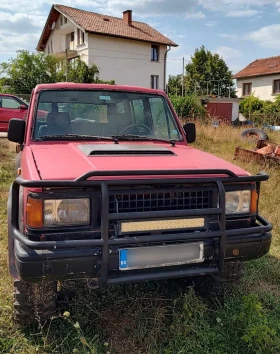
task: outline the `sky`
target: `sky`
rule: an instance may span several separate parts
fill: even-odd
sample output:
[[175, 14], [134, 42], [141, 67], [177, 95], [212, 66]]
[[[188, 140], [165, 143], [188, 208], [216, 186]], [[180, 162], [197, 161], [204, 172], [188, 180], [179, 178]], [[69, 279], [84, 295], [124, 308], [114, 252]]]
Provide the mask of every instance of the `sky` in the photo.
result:
[[[58, 0], [58, 3], [86, 10], [114, 16], [122, 17], [122, 12], [128, 9], [133, 10], [133, 19], [139, 21], [146, 22], [178, 44], [178, 48], [172, 48], [168, 55], [167, 74], [172, 75], [181, 74], [183, 69], [183, 57], [188, 62], [196, 49], [203, 45], [211, 51], [221, 55], [234, 74], [256, 59], [280, 55], [280, 0], [66, 0]], [[34, 51], [52, 4], [53, 0], [0, 0], [0, 63], [6, 61], [10, 58], [16, 56], [16, 51], [22, 49]]]

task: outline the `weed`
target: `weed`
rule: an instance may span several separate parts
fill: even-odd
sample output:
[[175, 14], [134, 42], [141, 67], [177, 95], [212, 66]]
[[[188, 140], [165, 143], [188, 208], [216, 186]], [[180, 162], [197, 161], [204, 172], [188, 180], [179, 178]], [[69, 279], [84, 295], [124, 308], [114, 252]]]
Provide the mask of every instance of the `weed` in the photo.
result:
[[[61, 284], [62, 292], [70, 298], [69, 304], [61, 300], [59, 313], [49, 323], [23, 328], [16, 326], [12, 320], [12, 287], [7, 268], [7, 235], [6, 204], [9, 186], [14, 176], [14, 146], [5, 140], [0, 140], [0, 296], [0, 353], [31, 354], [84, 354], [88, 353], [103, 354], [220, 354], [280, 354], [280, 277], [279, 273], [280, 263], [279, 259], [280, 249], [280, 212], [278, 207], [280, 191], [279, 176], [279, 168], [263, 166], [234, 160], [234, 150], [236, 146], [244, 144], [253, 148], [252, 143], [243, 143], [239, 137], [241, 129], [224, 126], [215, 128], [210, 125], [197, 125], [198, 137], [194, 146], [237, 164], [252, 173], [256, 173], [265, 168], [270, 175], [270, 180], [262, 185], [260, 204], [261, 213], [274, 224], [273, 241], [270, 254], [256, 261], [248, 262], [244, 281], [240, 286], [227, 294], [223, 302], [217, 300], [207, 301], [194, 294], [190, 281], [166, 281], [132, 285], [118, 286], [96, 291], [89, 290], [83, 282], [65, 282]], [[269, 133], [271, 141], [279, 141], [278, 133]]]

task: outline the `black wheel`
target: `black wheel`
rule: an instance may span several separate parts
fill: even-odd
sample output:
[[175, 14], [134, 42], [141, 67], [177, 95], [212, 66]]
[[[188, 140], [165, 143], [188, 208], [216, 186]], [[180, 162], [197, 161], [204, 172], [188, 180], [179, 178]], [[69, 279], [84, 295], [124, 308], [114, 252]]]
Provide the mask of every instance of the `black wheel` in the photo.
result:
[[222, 296], [227, 286], [237, 284], [239, 283], [244, 274], [244, 262], [239, 262], [225, 263], [225, 264], [222, 272], [216, 275], [199, 278], [196, 284], [196, 288], [202, 296], [209, 297]]
[[45, 283], [31, 284], [25, 283], [19, 280], [14, 280], [14, 319], [18, 324], [23, 325], [28, 325], [34, 323], [43, 324], [47, 320], [54, 316], [56, 312], [56, 282]]
[[242, 130], [241, 137], [246, 139], [249, 140], [267, 140], [268, 138], [267, 134], [262, 130], [254, 128], [250, 128], [252, 129], [247, 129], [243, 131]]

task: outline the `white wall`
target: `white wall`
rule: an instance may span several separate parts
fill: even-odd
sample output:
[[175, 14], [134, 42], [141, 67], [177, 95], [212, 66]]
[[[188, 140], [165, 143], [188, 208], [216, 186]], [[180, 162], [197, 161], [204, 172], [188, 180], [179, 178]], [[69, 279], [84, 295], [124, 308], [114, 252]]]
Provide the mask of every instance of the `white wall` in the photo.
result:
[[164, 56], [167, 49], [166, 46], [160, 46], [160, 57], [158, 62], [151, 62], [151, 44], [143, 42], [132, 40], [100, 35], [89, 34], [89, 63], [93, 63], [96, 64], [99, 70], [99, 78], [102, 80], [115, 80], [115, 83], [121, 85], [132, 85], [150, 88], [151, 86], [151, 75], [159, 75], [159, 89], [164, 89]]
[[80, 56], [88, 65], [93, 64], [97, 65], [99, 72], [99, 79], [106, 81], [115, 80], [115, 83], [121, 85], [131, 85], [151, 88], [151, 76], [155, 75], [159, 76], [159, 89], [164, 90], [164, 58], [167, 48], [164, 44], [160, 46], [159, 61], [155, 62], [151, 61], [151, 44], [144, 42], [107, 36], [91, 34], [85, 33], [85, 43], [81, 45], [77, 46], [77, 27], [69, 21], [60, 27], [60, 17], [56, 23], [56, 27], [52, 32], [48, 40], [45, 51], [47, 54], [47, 47], [53, 41], [53, 53], [57, 53], [65, 51], [66, 47], [66, 35], [71, 32], [75, 31], [74, 47]]
[[232, 105], [232, 121], [235, 121], [239, 116], [239, 102], [233, 102]]
[[236, 85], [237, 87], [237, 94], [238, 98], [243, 97], [243, 83], [252, 83], [252, 93], [254, 96], [259, 98], [263, 100], [269, 100], [273, 101], [276, 96], [277, 95], [273, 95], [273, 81], [277, 79], [280, 79], [280, 74], [276, 74], [278, 75], [270, 75], [254, 78], [241, 79], [237, 79]]
[[85, 41], [84, 45], [77, 46], [77, 31], [78, 29], [69, 19], [66, 24], [60, 25], [60, 16], [56, 22], [56, 25], [49, 38], [46, 45], [45, 52], [47, 54], [48, 44], [50, 48], [51, 46], [51, 40], [53, 44], [53, 53], [57, 53], [65, 51], [67, 47], [67, 43], [66, 38], [67, 34], [73, 32], [75, 33], [74, 38], [74, 44], [73, 49], [78, 50], [79, 54], [83, 54], [85, 62], [86, 61], [87, 62], [86, 58], [88, 53], [87, 54], [88, 40], [88, 36], [85, 32]]

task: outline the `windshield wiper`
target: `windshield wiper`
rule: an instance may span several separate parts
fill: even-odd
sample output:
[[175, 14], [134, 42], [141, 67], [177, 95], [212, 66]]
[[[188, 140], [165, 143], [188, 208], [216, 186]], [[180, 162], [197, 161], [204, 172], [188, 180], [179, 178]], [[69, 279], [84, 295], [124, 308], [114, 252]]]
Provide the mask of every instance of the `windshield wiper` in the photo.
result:
[[130, 134], [125, 134], [127, 135], [116, 135], [111, 137], [119, 141], [122, 140], [139, 140], [156, 141], [163, 142], [171, 144], [172, 146], [176, 146], [175, 145], [178, 140], [166, 139], [157, 138], [146, 136], [142, 136]]
[[[53, 141], [70, 140], [89, 140], [87, 141], [94, 140], [100, 141], [103, 140], [112, 140], [112, 138], [111, 137], [95, 136], [84, 135], [72, 134], [67, 134], [63, 135], [48, 135], [42, 136], [34, 140], [37, 141], [50, 141], [55, 140]], [[113, 140], [116, 142], [116, 141], [114, 138]]]

